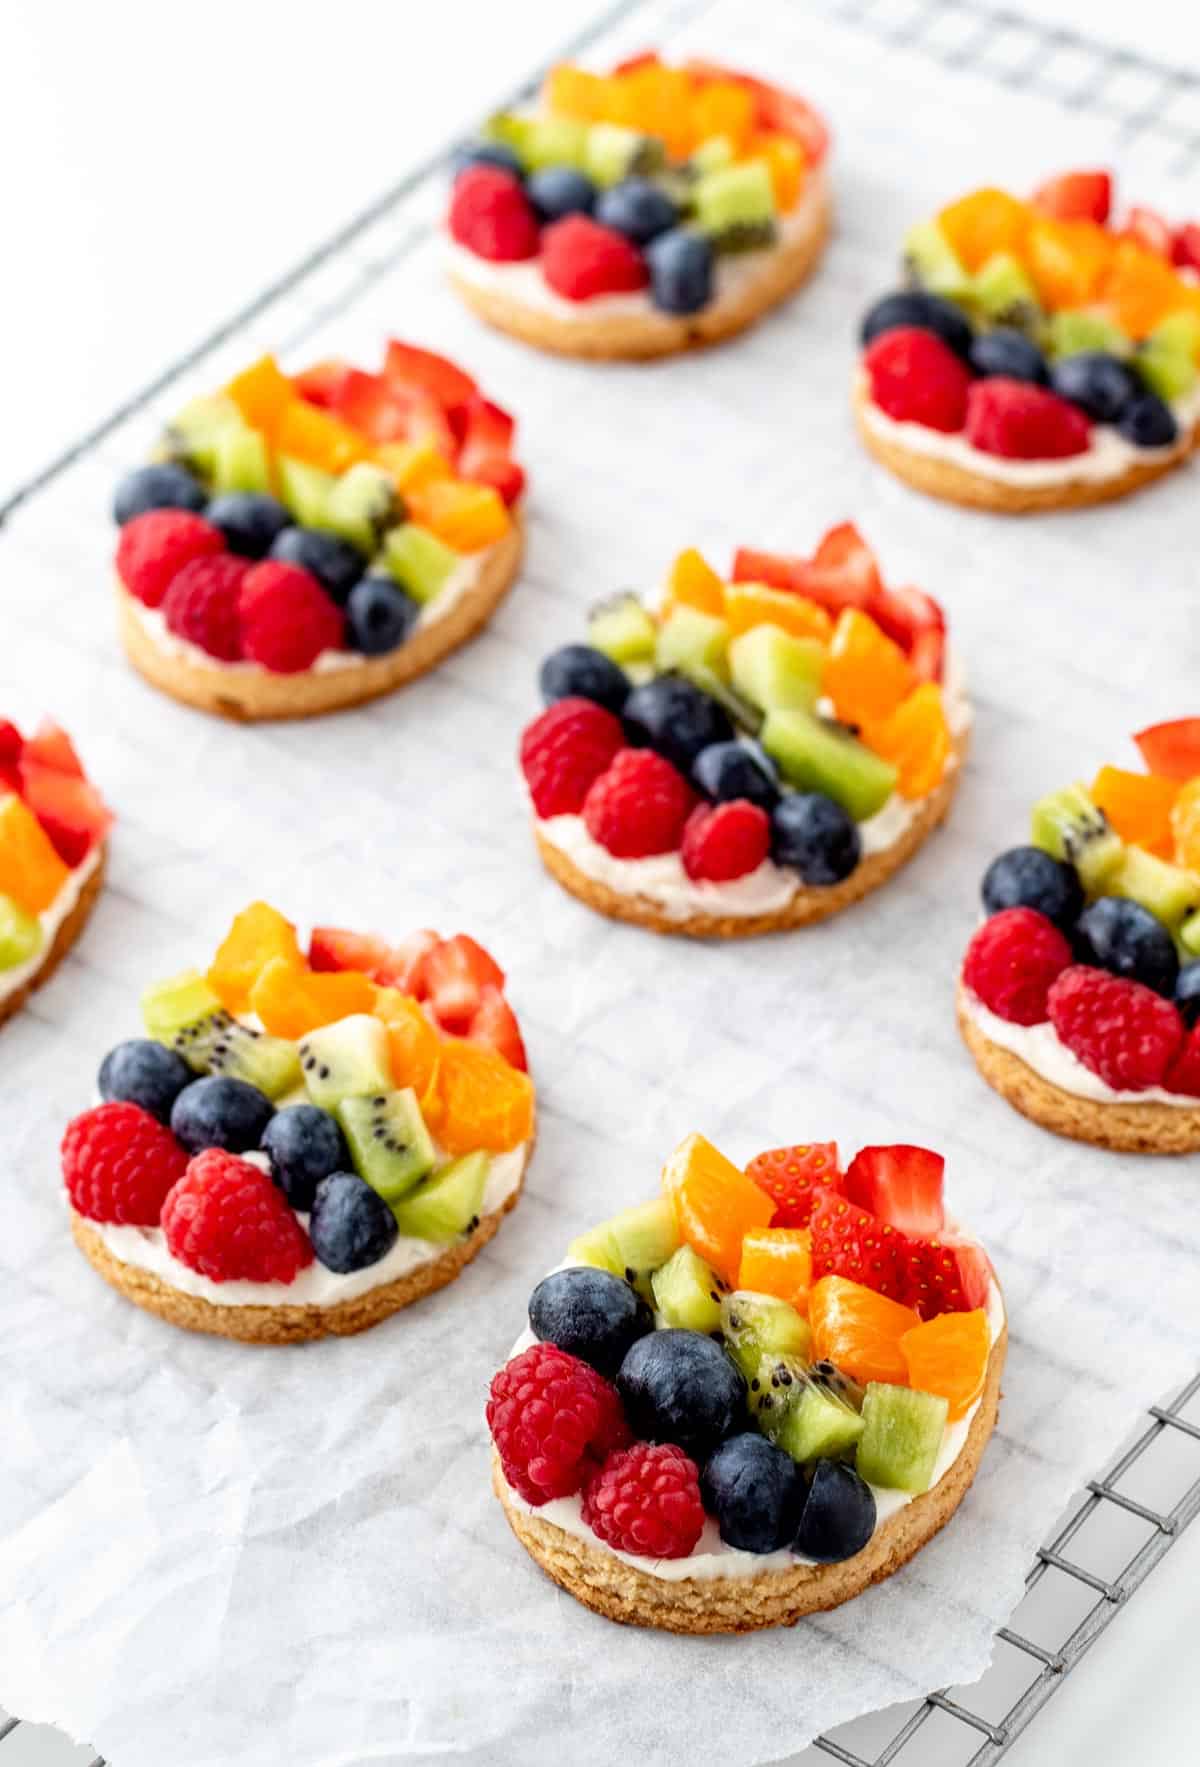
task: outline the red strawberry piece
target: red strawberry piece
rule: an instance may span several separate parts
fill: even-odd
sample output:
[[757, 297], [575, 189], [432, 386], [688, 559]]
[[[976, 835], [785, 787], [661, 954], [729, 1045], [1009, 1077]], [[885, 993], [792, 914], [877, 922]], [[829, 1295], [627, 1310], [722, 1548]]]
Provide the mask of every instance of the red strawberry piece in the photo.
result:
[[941, 1155], [921, 1147], [900, 1144], [887, 1146], [872, 1146], [861, 1149], [847, 1168], [843, 1189], [846, 1197], [910, 1237], [940, 1233], [944, 1225], [943, 1184], [945, 1161]]
[[497, 491], [507, 506], [512, 507], [522, 496], [526, 483], [526, 473], [519, 463], [506, 457], [497, 455], [475, 464], [469, 472], [462, 472], [461, 476], [472, 482], [490, 486]]
[[465, 404], [477, 395], [477, 388], [474, 380], [447, 358], [429, 350], [391, 338], [386, 348], [383, 370], [385, 380], [399, 385], [419, 388], [430, 394], [445, 408]]
[[505, 976], [501, 968], [481, 945], [468, 935], [460, 934], [439, 942], [426, 954], [422, 968], [422, 978], [430, 1007], [439, 1024], [446, 1028], [462, 1028], [469, 1024], [479, 1007], [482, 990], [488, 986], [503, 990]]
[[1164, 722], [1144, 729], [1133, 738], [1150, 772], [1161, 777], [1185, 782], [1200, 774], [1200, 716]]
[[85, 779], [41, 765], [32, 764], [24, 757], [19, 768], [21, 795], [35, 815], [63, 861], [73, 868], [81, 863], [93, 846], [105, 837], [114, 819], [96, 788]]
[[268, 1175], [246, 1160], [212, 1147], [193, 1157], [163, 1203], [161, 1219], [169, 1251], [181, 1262], [215, 1282], [242, 1280], [261, 1283], [290, 1283], [314, 1258], [308, 1237], [277, 1186]]
[[699, 1540], [705, 1522], [697, 1464], [675, 1444], [638, 1442], [610, 1454], [584, 1486], [582, 1513], [584, 1521], [600, 1539], [616, 1550], [657, 1559], [674, 1559], [688, 1556]]
[[1130, 240], [1144, 249], [1161, 257], [1168, 258], [1172, 256], [1172, 231], [1168, 222], [1154, 210], [1136, 205], [1129, 210], [1118, 237]]
[[1014, 459], [1049, 459], [1070, 457], [1086, 451], [1090, 444], [1091, 426], [1083, 411], [1048, 390], [1004, 377], [992, 377], [975, 383], [970, 389], [967, 405], [966, 432], [968, 441], [983, 452]]
[[[49, 718], [43, 718], [32, 737], [27, 740], [19, 752], [19, 758], [28, 763], [36, 764], [81, 779], [85, 777], [84, 768], [69, 736], [59, 725]], [[14, 759], [18, 756], [5, 756], [0, 744], [0, 759]]]
[[909, 1239], [905, 1254], [903, 1301], [917, 1310], [923, 1319], [954, 1311], [970, 1311], [987, 1305], [990, 1282], [991, 1266], [981, 1246], [952, 1234], [940, 1234], [936, 1236]]
[[92, 1220], [142, 1226], [157, 1226], [164, 1201], [187, 1167], [188, 1155], [168, 1129], [142, 1108], [127, 1102], [107, 1102], [83, 1113], [69, 1122], [61, 1143], [62, 1178], [75, 1212]]
[[479, 1003], [469, 1022], [467, 1040], [489, 1046], [502, 1056], [510, 1065], [524, 1072], [528, 1066], [526, 1052], [516, 1016], [498, 986], [487, 984], [480, 989]]
[[536, 255], [538, 250], [538, 226], [535, 214], [518, 179], [500, 168], [476, 165], [463, 172], [454, 183], [448, 220], [449, 231], [456, 242], [475, 254], [492, 261], [511, 261], [527, 259]]
[[1200, 272], [1200, 223], [1190, 222], [1178, 228], [1175, 233], [1171, 245], [1171, 258], [1176, 266]]
[[636, 291], [646, 286], [649, 278], [644, 256], [625, 236], [580, 214], [572, 214], [548, 226], [543, 234], [541, 264], [546, 283], [567, 300], [583, 301], [596, 296]]
[[589, 788], [606, 770], [624, 744], [624, 734], [618, 717], [591, 701], [573, 696], [557, 701], [525, 728], [520, 745], [520, 765], [539, 818], [581, 812]]
[[1048, 1013], [1059, 1038], [1088, 1069], [1115, 1090], [1138, 1091], [1163, 1084], [1184, 1040], [1184, 1025], [1176, 1007], [1146, 986], [1082, 964], [1064, 969], [1048, 992]]
[[313, 576], [298, 566], [268, 559], [250, 568], [241, 584], [237, 610], [240, 621], [241, 643], [245, 657], [276, 673], [297, 673], [308, 669], [324, 651], [340, 649], [344, 641], [344, 620], [341, 611]]
[[485, 1415], [507, 1482], [534, 1507], [577, 1491], [609, 1453], [629, 1443], [629, 1433], [617, 1391], [589, 1365], [551, 1344], [538, 1342], [508, 1362], [493, 1378]]
[[729, 800], [715, 805], [699, 804], [691, 813], [684, 828], [681, 845], [681, 857], [685, 872], [694, 880], [730, 881], [752, 873], [767, 858], [770, 845], [770, 819], [762, 808], [746, 800]]
[[0, 718], [0, 765], [12, 765], [19, 761], [23, 752], [24, 740], [17, 726], [10, 720]]
[[696, 799], [685, 779], [662, 757], [651, 749], [623, 749], [590, 788], [581, 811], [586, 827], [595, 840], [617, 858], [639, 858], [678, 849], [686, 823]]
[[754, 1157], [746, 1167], [746, 1175], [776, 1203], [776, 1210], [771, 1222], [772, 1227], [803, 1228], [809, 1225], [818, 1188], [840, 1193], [843, 1183], [836, 1141], [779, 1148], [765, 1151]]
[[376, 443], [429, 441], [448, 458], [452, 458], [457, 440], [442, 405], [426, 390], [417, 386], [409, 386], [354, 369], [349, 371], [339, 391], [334, 410], [344, 421]]
[[292, 377], [292, 386], [296, 394], [307, 402], [325, 409], [335, 409], [347, 378], [356, 371], [347, 363], [339, 359], [326, 359]]
[[888, 588], [881, 584], [868, 602], [866, 610], [886, 634], [903, 647], [916, 674], [923, 680], [937, 681], [942, 677], [945, 647], [945, 615], [937, 600], [915, 587]]
[[420, 929], [390, 948], [375, 972], [374, 978], [380, 985], [394, 987], [419, 999], [424, 999], [426, 992], [424, 973], [425, 958], [440, 942], [439, 934], [429, 929]]
[[1072, 962], [1071, 946], [1061, 931], [1044, 916], [1029, 907], [1013, 907], [992, 916], [974, 933], [967, 950], [962, 973], [964, 984], [985, 1006], [1007, 1021], [1028, 1026], [1046, 1021], [1048, 1015], [1047, 998], [1053, 982]]
[[1090, 220], [1102, 225], [1109, 219], [1112, 200], [1112, 176], [1105, 170], [1067, 172], [1044, 183], [1034, 193], [1031, 204], [1042, 213], [1057, 220]]
[[225, 541], [221, 531], [194, 513], [173, 509], [157, 509], [137, 516], [122, 527], [116, 554], [116, 572], [125, 589], [149, 608], [160, 607], [173, 579], [191, 561], [224, 553]]
[[383, 938], [331, 927], [314, 927], [310, 937], [308, 960], [312, 970], [322, 972], [353, 970], [372, 976], [389, 955], [389, 949]]
[[863, 358], [875, 404], [894, 420], [914, 422], [947, 434], [962, 431], [967, 415], [970, 374], [962, 360], [932, 333], [915, 327], [902, 327], [882, 334], [869, 345]]
[[1200, 1099], [1200, 1024], [1189, 1031], [1168, 1069], [1163, 1083], [1167, 1090]]
[[906, 1238], [898, 1229], [831, 1188], [821, 1187], [815, 1192], [811, 1218], [813, 1283], [828, 1274], [838, 1274], [894, 1299], [903, 1299]]
[[246, 560], [225, 553], [195, 559], [183, 567], [172, 580], [161, 605], [167, 627], [176, 636], [196, 645], [210, 656], [226, 662], [238, 661], [242, 655], [242, 634], [239, 607], [240, 592], [251, 566]]
[[516, 428], [514, 419], [499, 406], [475, 392], [460, 410], [462, 429], [456, 464], [460, 476], [474, 482], [492, 485], [510, 507], [520, 497], [525, 485], [525, 471], [510, 457]]

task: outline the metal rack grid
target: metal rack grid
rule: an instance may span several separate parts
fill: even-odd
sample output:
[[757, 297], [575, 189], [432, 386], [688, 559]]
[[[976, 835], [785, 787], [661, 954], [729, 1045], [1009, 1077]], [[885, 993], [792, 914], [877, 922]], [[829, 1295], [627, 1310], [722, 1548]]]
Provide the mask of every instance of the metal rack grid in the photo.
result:
[[[895, 1711], [855, 1721], [816, 1739], [802, 1758], [859, 1767], [927, 1767], [930, 1748], [954, 1767], [995, 1767], [1200, 1512], [1200, 1379], [1200, 1372], [1166, 1405], [1148, 1405], [1141, 1427], [1104, 1472], [1080, 1493], [1060, 1525], [1037, 1553], [1011, 1624], [997, 1630], [997, 1660], [970, 1689], [940, 1690]], [[1168, 149], [1167, 171], [1184, 174], [1200, 163], [1200, 77], [1128, 50], [1091, 42], [1070, 29], [1044, 25], [982, 0], [815, 0], [832, 22], [861, 31], [881, 43], [926, 55], [954, 73], [973, 73], [1111, 121], [1116, 148], [1147, 135]], [[285, 350], [347, 309], [432, 232], [436, 210], [419, 198], [429, 195], [455, 144], [447, 143], [0, 501], [0, 523], [88, 456], [103, 457], [104, 445], [126, 425], [157, 414], [160, 399], [266, 317]], [[558, 48], [545, 64], [580, 54], [615, 25], [643, 13], [661, 41], [675, 28], [701, 18], [713, 0], [619, 0]], [[1050, 1643], [1039, 1640], [1038, 1594], [1050, 1577], [1066, 1578], [1081, 1602], [1068, 1635]], [[1088, 1539], [1090, 1522], [1116, 1516], [1134, 1527], [1134, 1539], [1113, 1566], [1112, 1548]], [[61, 1741], [61, 1751], [37, 1752], [48, 1767], [108, 1767], [104, 1759], [36, 1729], [41, 1745]], [[36, 1728], [0, 1714], [0, 1746], [33, 1735]], [[311, 300], [313, 286], [331, 268], [346, 274], [335, 297]], [[536, 91], [544, 66], [498, 102], [511, 106]], [[896, 1726], [883, 1742], [854, 1742], [865, 1731], [878, 1731], [881, 1719]], [[22, 1767], [26, 1756], [5, 1748], [0, 1767]], [[929, 1727], [939, 1714], [951, 1725], [934, 1743]], [[391, 238], [382, 253], [371, 241]]]

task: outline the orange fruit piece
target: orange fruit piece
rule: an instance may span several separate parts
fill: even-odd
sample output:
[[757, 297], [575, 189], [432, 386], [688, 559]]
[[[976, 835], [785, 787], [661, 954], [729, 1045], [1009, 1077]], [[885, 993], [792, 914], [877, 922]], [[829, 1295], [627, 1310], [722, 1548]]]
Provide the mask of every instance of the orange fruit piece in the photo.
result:
[[822, 678], [823, 690], [833, 701], [839, 719], [857, 725], [889, 717], [914, 688], [917, 680], [901, 647], [888, 637], [870, 616], [855, 608], [847, 608], [838, 616]]
[[273, 356], [265, 355], [231, 380], [225, 390], [249, 425], [269, 436], [273, 434], [284, 408], [296, 400], [296, 394], [290, 379], [283, 374]]
[[752, 135], [748, 148], [749, 157], [762, 158], [766, 162], [771, 178], [776, 209], [782, 214], [790, 213], [797, 205], [807, 177], [808, 163], [800, 143], [793, 136], [780, 132], [764, 132]]
[[393, 1078], [398, 1088], [411, 1087], [421, 1100], [431, 1091], [437, 1076], [441, 1049], [441, 1037], [416, 1000], [397, 989], [377, 987], [375, 991], [374, 1012], [387, 1029]]
[[1178, 782], [1151, 774], [1132, 772], [1105, 765], [1100, 769], [1091, 788], [1092, 800], [1103, 810], [1122, 839], [1166, 859], [1173, 857], [1174, 845], [1171, 814], [1180, 790]]
[[746, 1233], [743, 1238], [737, 1282], [738, 1289], [776, 1296], [788, 1302], [802, 1312], [806, 1312], [812, 1277], [812, 1238], [810, 1229], [784, 1228], [765, 1228]]
[[606, 120], [611, 100], [608, 79], [567, 62], [551, 68], [544, 83], [543, 96], [547, 109], [555, 115], [587, 122]]
[[738, 1279], [744, 1235], [769, 1226], [775, 1211], [774, 1201], [703, 1137], [693, 1133], [678, 1146], [663, 1168], [663, 1185], [670, 1199], [679, 1235], [731, 1285]]
[[661, 138], [671, 158], [685, 157], [698, 142], [692, 119], [693, 81], [685, 71], [654, 62], [635, 66], [613, 77], [615, 104], [610, 120]]
[[466, 554], [482, 550], [502, 538], [509, 528], [510, 520], [504, 501], [493, 487], [449, 478], [437, 478], [418, 490], [409, 490], [409, 515], [455, 551]]
[[686, 605], [713, 616], [720, 617], [724, 614], [724, 583], [696, 548], [687, 548], [674, 559], [667, 581], [667, 597], [669, 602]]
[[1031, 218], [1029, 207], [999, 188], [982, 188], [960, 199], [942, 210], [937, 218], [941, 231], [968, 271], [975, 273], [992, 254], [1011, 251], [1021, 257]]
[[51, 905], [68, 879], [70, 869], [59, 856], [35, 815], [14, 792], [0, 799], [0, 893], [8, 896], [29, 914], [39, 914]]
[[943, 1313], [903, 1333], [899, 1346], [908, 1371], [908, 1384], [916, 1389], [945, 1397], [949, 1403], [948, 1420], [953, 1421], [964, 1416], [983, 1390], [991, 1346], [990, 1331], [985, 1309]]
[[355, 971], [315, 972], [294, 965], [285, 958], [277, 957], [270, 959], [257, 975], [249, 995], [248, 1008], [256, 1013], [268, 1033], [295, 1040], [313, 1030], [353, 1014], [372, 1012], [376, 989], [366, 976]]
[[768, 622], [779, 626], [792, 635], [829, 641], [834, 623], [826, 610], [805, 596], [753, 582], [738, 582], [727, 585], [724, 592], [724, 612], [731, 637]]
[[281, 454], [338, 476], [356, 462], [371, 457], [372, 444], [357, 431], [322, 409], [296, 398], [280, 410], [272, 438], [274, 446]]
[[1189, 290], [1164, 259], [1127, 240], [1117, 243], [1099, 290], [1100, 297], [1116, 322], [1134, 339], [1141, 339], [1171, 313], [1193, 304], [1189, 297], [1200, 291]]
[[1171, 824], [1173, 839], [1173, 856], [1176, 863], [1200, 872], [1200, 777], [1181, 786], [1171, 813]]
[[1114, 241], [1106, 229], [1090, 221], [1061, 221], [1039, 216], [1031, 225], [1025, 244], [1025, 259], [1042, 301], [1052, 310], [1086, 305], [1094, 297], [1114, 256]]
[[452, 465], [433, 442], [427, 440], [413, 443], [397, 442], [381, 444], [375, 448], [375, 460], [389, 472], [400, 490], [407, 496], [426, 488], [434, 482], [452, 480], [454, 475]]
[[280, 959], [295, 971], [304, 970], [306, 963], [299, 946], [294, 925], [278, 911], [263, 901], [256, 901], [236, 915], [209, 968], [207, 979], [229, 1013], [240, 1014], [248, 1009], [253, 988], [260, 973], [271, 960]]
[[723, 137], [729, 141], [736, 155], [740, 155], [747, 143], [754, 126], [756, 106], [753, 94], [747, 87], [731, 81], [715, 79], [701, 85], [690, 97], [692, 135], [697, 144], [715, 137]]
[[952, 746], [950, 732], [945, 717], [941, 688], [937, 683], [924, 682], [908, 695], [890, 716], [880, 721], [862, 725], [861, 734], [868, 747], [898, 768], [897, 789], [903, 797], [913, 800], [927, 796], [941, 782]]
[[534, 1091], [528, 1075], [514, 1068], [489, 1047], [456, 1038], [444, 1038], [441, 1047], [435, 1090], [442, 1112], [437, 1134], [444, 1149], [455, 1155], [481, 1149], [494, 1152], [507, 1152], [532, 1138], [534, 1122]]
[[809, 1318], [813, 1333], [812, 1352], [813, 1360], [829, 1359], [860, 1382], [878, 1381], [907, 1386], [908, 1368], [900, 1340], [921, 1325], [916, 1311], [837, 1274], [822, 1277], [809, 1292]]

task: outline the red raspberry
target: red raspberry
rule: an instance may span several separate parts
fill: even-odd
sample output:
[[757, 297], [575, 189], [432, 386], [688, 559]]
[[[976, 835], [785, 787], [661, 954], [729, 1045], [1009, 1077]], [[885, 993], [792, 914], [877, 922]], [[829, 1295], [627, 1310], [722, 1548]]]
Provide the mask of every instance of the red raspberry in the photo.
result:
[[773, 1228], [803, 1228], [809, 1226], [818, 1187], [840, 1192], [843, 1187], [843, 1176], [840, 1170], [837, 1143], [832, 1142], [786, 1147], [766, 1151], [753, 1158], [746, 1168], [746, 1175], [776, 1203], [776, 1210], [771, 1222]]
[[454, 183], [448, 219], [449, 230], [456, 241], [474, 254], [493, 261], [527, 260], [538, 252], [538, 226], [535, 214], [518, 179], [500, 168], [477, 164], [465, 171]]
[[577, 1491], [605, 1454], [628, 1443], [629, 1435], [617, 1390], [586, 1363], [551, 1344], [536, 1343], [508, 1362], [493, 1378], [485, 1416], [508, 1483], [529, 1503], [536, 1506]]
[[967, 414], [970, 373], [960, 358], [932, 333], [916, 327], [900, 327], [879, 335], [866, 350], [863, 361], [870, 379], [872, 399], [883, 411], [897, 421], [911, 421], [949, 434], [962, 430]]
[[344, 621], [342, 613], [314, 576], [296, 565], [270, 560], [252, 566], [241, 582], [238, 600], [243, 655], [275, 673], [296, 673], [309, 669], [323, 650], [340, 648], [344, 642]]
[[810, 1221], [812, 1240], [812, 1282], [833, 1273], [868, 1287], [892, 1299], [903, 1300], [906, 1286], [905, 1263], [910, 1243], [903, 1233], [831, 1188], [821, 1187], [815, 1191]]
[[582, 812], [585, 825], [595, 841], [618, 858], [635, 858], [677, 850], [696, 798], [683, 777], [662, 757], [651, 749], [622, 749], [587, 793]]
[[1168, 1069], [1164, 1084], [1168, 1090], [1200, 1099], [1200, 1024], [1191, 1029]]
[[638, 1443], [610, 1454], [584, 1488], [582, 1517], [597, 1536], [616, 1550], [657, 1559], [674, 1559], [688, 1556], [699, 1540], [704, 1524], [698, 1467], [677, 1445]]
[[1183, 1041], [1184, 1027], [1176, 1007], [1146, 986], [1089, 966], [1075, 965], [1062, 971], [1048, 993], [1048, 1014], [1061, 1040], [1084, 1065], [1113, 1089], [1132, 1091], [1162, 1085]]
[[649, 278], [644, 256], [625, 236], [580, 214], [572, 214], [546, 227], [542, 243], [542, 271], [548, 286], [567, 299], [579, 302], [603, 294], [637, 291], [647, 285]]
[[1090, 443], [1090, 422], [1081, 410], [1056, 394], [1032, 384], [1002, 377], [991, 377], [973, 384], [967, 398], [966, 437], [977, 449], [997, 456], [1019, 459], [1049, 459], [1069, 457], [1085, 452]]
[[991, 917], [976, 931], [967, 949], [962, 974], [965, 985], [986, 1007], [1007, 1021], [1027, 1026], [1043, 1022], [1048, 1017], [1047, 996], [1052, 983], [1073, 960], [1068, 939], [1044, 916], [1029, 907], [1013, 907]]
[[143, 1226], [158, 1226], [164, 1200], [186, 1168], [189, 1156], [167, 1128], [146, 1111], [128, 1102], [108, 1102], [80, 1114], [67, 1127], [61, 1143], [62, 1173], [66, 1189], [76, 1213], [93, 1220]]
[[518, 758], [539, 818], [581, 811], [590, 786], [605, 772], [625, 742], [622, 727], [617, 716], [589, 700], [572, 696], [558, 701], [525, 728]]
[[231, 1280], [290, 1283], [313, 1259], [311, 1243], [278, 1187], [257, 1165], [212, 1147], [194, 1157], [163, 1203], [161, 1220], [169, 1250], [180, 1261], [216, 1283]]
[[173, 509], [156, 509], [135, 517], [122, 527], [116, 555], [116, 572], [125, 589], [148, 607], [159, 607], [173, 578], [191, 560], [223, 553], [226, 542], [220, 530], [194, 513]]
[[754, 871], [768, 856], [770, 841], [770, 820], [763, 809], [747, 800], [729, 800], [716, 805], [700, 804], [691, 812], [682, 834], [681, 857], [686, 874], [695, 880], [730, 881]]
[[211, 656], [225, 662], [237, 661], [242, 653], [238, 605], [241, 586], [250, 568], [249, 562], [230, 554], [195, 559], [183, 567], [173, 579], [162, 602], [162, 610], [168, 629], [177, 636], [194, 644]]

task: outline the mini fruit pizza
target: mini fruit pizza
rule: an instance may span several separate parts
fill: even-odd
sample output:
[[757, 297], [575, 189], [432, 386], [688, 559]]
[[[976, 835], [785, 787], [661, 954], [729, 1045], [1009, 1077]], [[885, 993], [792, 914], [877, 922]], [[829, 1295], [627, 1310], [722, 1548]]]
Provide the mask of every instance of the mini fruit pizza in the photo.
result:
[[493, 1484], [515, 1535], [555, 1582], [608, 1618], [685, 1633], [735, 1632], [782, 1624], [838, 1605], [899, 1568], [949, 1519], [969, 1488], [995, 1424], [1006, 1343], [1005, 1309], [987, 1255], [944, 1214], [942, 1156], [911, 1146], [864, 1147], [842, 1172], [834, 1143], [771, 1150], [740, 1169], [694, 1134], [673, 1153], [663, 1172], [664, 1196], [621, 1214], [573, 1242], [565, 1263], [534, 1288], [527, 1330], [492, 1383], [487, 1415], [494, 1445]]
[[75, 1241], [98, 1272], [135, 1304], [178, 1326], [251, 1342], [274, 1344], [361, 1332], [459, 1276], [518, 1200], [534, 1137], [534, 1096], [517, 1021], [504, 995], [504, 974], [471, 937], [418, 932], [399, 944], [334, 928], [315, 928], [305, 956], [290, 921], [261, 901], [239, 913], [206, 974], [191, 970], [149, 987], [140, 1001], [146, 1036], [116, 1044], [99, 1066], [99, 1102], [69, 1123], [62, 1144], [62, 1168]]
[[904, 247], [909, 286], [878, 300], [866, 314], [854, 397], [860, 430], [869, 451], [899, 477], [932, 496], [990, 510], [1017, 512], [1075, 507], [1118, 498], [1163, 475], [1184, 459], [1200, 440], [1200, 224], [1172, 227], [1149, 209], [1133, 208], [1115, 217], [1108, 172], [1076, 172], [1054, 179], [1025, 201], [994, 188], [974, 191], [911, 230]]
[[118, 487], [113, 511], [121, 530], [116, 559], [119, 624], [125, 651], [142, 676], [173, 697], [212, 713], [243, 720], [308, 716], [362, 703], [423, 673], [485, 625], [516, 577], [523, 544], [519, 505], [525, 475], [512, 456], [514, 422], [450, 360], [393, 339], [377, 374], [331, 359], [291, 377], [265, 356], [214, 395], [193, 401], [172, 421], [154, 461], [132, 472]]
[[90, 783], [68, 734], [47, 718], [27, 739], [10, 720], [0, 718], [0, 1024], [4, 1023], [53, 972], [80, 935], [100, 894], [105, 863], [106, 837], [114, 819], [95, 787]]
[[563, 887], [600, 912], [663, 932], [730, 938], [793, 928], [826, 917], [877, 888], [912, 854], [948, 811], [966, 750], [971, 714], [946, 644], [943, 610], [919, 589], [885, 587], [872, 552], [848, 523], [828, 533], [810, 560], [738, 549], [729, 581], [723, 581], [694, 549], [678, 556], [660, 593], [648, 598], [623, 595], [595, 610], [585, 644], [569, 644], [546, 657], [539, 680], [548, 708], [524, 730], [520, 754], [542, 863]]
[[460, 153], [449, 210], [450, 274], [459, 294], [488, 322], [543, 349], [592, 358], [648, 358], [718, 341], [743, 329], [794, 291], [815, 267], [829, 231], [830, 205], [824, 165], [829, 139], [824, 123], [805, 102], [757, 78], [701, 61], [671, 68], [649, 53], [602, 75], [565, 63], [551, 69], [535, 108], [492, 117], [481, 140]]
[[1059, 1134], [1121, 1151], [1179, 1153], [1200, 1150], [1200, 717], [1153, 726], [1135, 736], [1147, 772], [1104, 765], [1089, 788], [1080, 783], [1049, 794], [1033, 808], [1032, 844], [1011, 849], [993, 860], [983, 879], [984, 920], [968, 946], [957, 993], [962, 1034], [986, 1080], [1023, 1114]]

